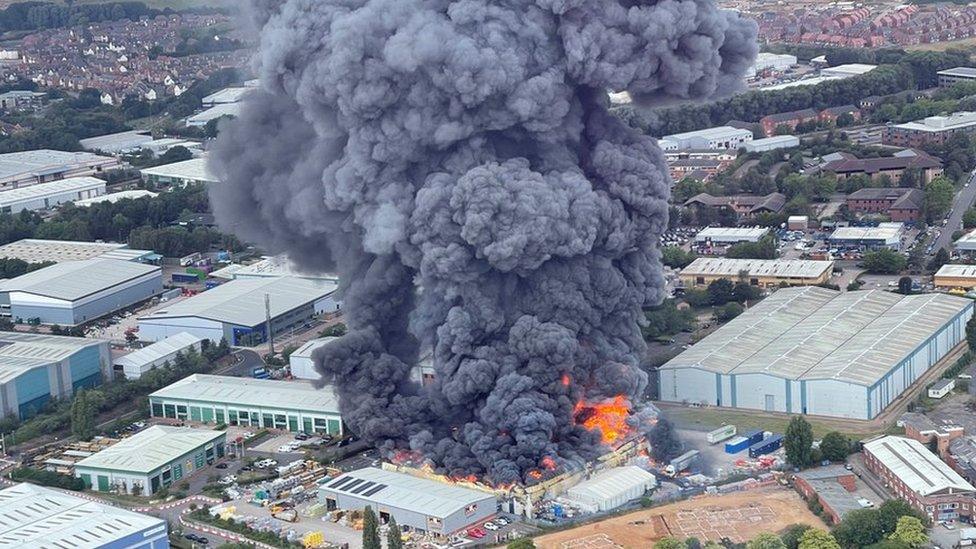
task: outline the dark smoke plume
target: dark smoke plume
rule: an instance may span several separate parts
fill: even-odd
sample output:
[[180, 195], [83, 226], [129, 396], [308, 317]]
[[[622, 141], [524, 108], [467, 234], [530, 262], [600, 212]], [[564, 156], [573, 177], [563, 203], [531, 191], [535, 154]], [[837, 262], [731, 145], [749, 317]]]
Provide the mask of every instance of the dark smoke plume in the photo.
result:
[[[306, 268], [340, 273], [349, 334], [316, 354], [325, 379], [336, 383], [345, 420], [352, 431], [387, 448], [413, 449], [448, 475], [485, 475], [496, 483], [523, 481], [544, 462], [572, 465], [602, 453], [600, 435], [574, 423], [574, 406], [623, 394], [636, 405], [648, 380], [637, 366], [645, 350], [638, 327], [642, 306], [658, 303], [664, 290], [657, 241], [666, 227], [669, 180], [663, 156], [652, 139], [634, 132], [608, 113], [607, 90], [627, 90], [648, 102], [703, 98], [734, 92], [756, 51], [754, 24], [702, 0], [261, 0], [254, 8], [253, 21], [261, 33], [256, 64], [262, 87], [247, 98], [240, 118], [223, 126], [211, 163], [225, 184], [212, 186], [214, 210], [223, 227], [272, 251], [283, 251]], [[422, 389], [410, 379], [421, 349], [432, 349], [436, 384]]]

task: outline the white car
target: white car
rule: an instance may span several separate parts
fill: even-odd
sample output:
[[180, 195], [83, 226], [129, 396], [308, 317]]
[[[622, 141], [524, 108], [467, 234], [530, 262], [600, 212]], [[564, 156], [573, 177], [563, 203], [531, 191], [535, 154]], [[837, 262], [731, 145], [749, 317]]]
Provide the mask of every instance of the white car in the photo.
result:
[[490, 522], [486, 522], [483, 526], [484, 528], [490, 531], [495, 531], [499, 529], [499, 526], [494, 523], [489, 521]]

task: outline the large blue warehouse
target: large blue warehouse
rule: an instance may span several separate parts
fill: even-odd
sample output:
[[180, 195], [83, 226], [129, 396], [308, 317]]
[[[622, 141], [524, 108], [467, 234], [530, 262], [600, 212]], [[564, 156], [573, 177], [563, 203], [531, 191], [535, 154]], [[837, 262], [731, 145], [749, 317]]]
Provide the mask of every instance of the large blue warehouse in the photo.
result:
[[0, 332], [0, 416], [14, 415], [23, 418], [36, 414], [51, 398], [62, 398], [72, 395], [77, 389], [94, 387], [112, 378], [110, 351], [107, 341], [94, 339], [12, 332]]
[[82, 498], [59, 490], [23, 483], [0, 490], [0, 546], [13, 549], [58, 548], [85, 549], [166, 549], [170, 547], [166, 520]]
[[0, 315], [11, 317], [16, 322], [27, 322], [32, 319], [39, 319], [40, 323], [72, 326], [96, 319], [150, 298], [162, 292], [162, 273], [160, 267], [131, 261], [101, 258], [79, 261], [68, 261], [49, 266], [0, 283]]
[[840, 292], [818, 287], [781, 289], [659, 368], [661, 401], [694, 403], [777, 412], [810, 414], [858, 419], [873, 419], [928, 370], [965, 342], [965, 325], [974, 313], [974, 301], [938, 293], [908, 296], [879, 290]]

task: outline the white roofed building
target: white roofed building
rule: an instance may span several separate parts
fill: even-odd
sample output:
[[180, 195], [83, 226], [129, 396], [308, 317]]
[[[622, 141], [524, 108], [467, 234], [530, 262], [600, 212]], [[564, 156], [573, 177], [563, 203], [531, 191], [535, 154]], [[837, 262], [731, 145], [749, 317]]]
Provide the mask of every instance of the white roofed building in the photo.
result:
[[267, 340], [268, 333], [265, 305], [266, 296], [270, 306], [271, 330], [275, 333], [281, 333], [304, 324], [317, 315], [339, 310], [336, 294], [338, 285], [333, 281], [286, 277], [233, 280], [192, 297], [155, 311], [138, 319], [140, 338], [149, 341], [158, 341], [176, 333], [187, 332], [216, 343], [223, 339], [233, 346], [255, 346]]
[[963, 289], [971, 289], [976, 287], [976, 265], [946, 264], [941, 267], [934, 275], [934, 284], [936, 288], [952, 289], [956, 288]]
[[701, 149], [737, 149], [753, 139], [752, 131], [729, 126], [722, 126], [664, 136], [660, 140], [675, 146], [667, 146], [668, 149], [674, 148], [678, 150]]
[[248, 92], [253, 91], [253, 87], [242, 86], [240, 87], [231, 87], [225, 88], [207, 96], [202, 99], [202, 105], [207, 108], [222, 104], [231, 104], [240, 102]]
[[657, 487], [656, 476], [636, 466], [623, 466], [609, 469], [603, 471], [569, 489], [563, 497], [588, 512], [603, 512], [613, 510], [633, 500], [642, 497], [647, 491]]
[[39, 269], [9, 280], [0, 281], [0, 315], [8, 316], [17, 322], [26, 322], [34, 317], [44, 324], [72, 326], [87, 322], [148, 299], [162, 292], [162, 272], [160, 267], [132, 261], [100, 258], [64, 262]]
[[329, 510], [343, 509], [362, 511], [367, 505], [377, 510], [381, 524], [393, 517], [398, 525], [443, 536], [448, 536], [487, 519], [497, 513], [497, 501], [493, 494], [444, 482], [439, 482], [402, 473], [372, 467], [345, 473], [320, 485], [317, 499]]
[[135, 200], [141, 198], [152, 198], [159, 194], [146, 190], [136, 189], [113, 192], [115, 193], [104, 194], [91, 198], [75, 200], [74, 204], [79, 207], [86, 207], [100, 203], [114, 203], [124, 199]]
[[75, 463], [75, 476], [82, 479], [89, 488], [100, 492], [117, 491], [128, 493], [138, 492], [144, 495], [154, 494], [160, 489], [179, 481], [223, 456], [224, 452], [226, 433], [222, 431], [155, 425], [138, 432], [91, 456]]
[[680, 272], [679, 277], [683, 284], [688, 287], [707, 285], [717, 279], [726, 279], [734, 282], [744, 280], [752, 285], [762, 287], [777, 287], [783, 284], [792, 286], [803, 285], [819, 285], [829, 281], [833, 271], [834, 261], [733, 259], [717, 258], [697, 258]]
[[63, 179], [5, 190], [0, 190], [0, 212], [16, 214], [24, 210], [34, 211], [47, 210], [66, 203], [93, 198], [105, 194], [106, 182], [101, 179], [86, 176]]
[[195, 374], [152, 393], [149, 398], [151, 416], [201, 423], [239, 425], [320, 434], [341, 435], [344, 431], [339, 410], [338, 399], [331, 386], [317, 388], [311, 381], [290, 381]]
[[974, 304], [972, 300], [936, 293], [906, 296], [880, 290], [840, 292], [815, 286], [778, 290], [659, 368], [660, 400], [672, 402], [683, 402], [796, 414], [809, 414], [858, 419], [873, 419], [927, 371], [965, 343], [965, 323], [973, 316]]
[[137, 379], [146, 372], [157, 367], [161, 367], [167, 363], [172, 364], [178, 353], [187, 354], [191, 349], [200, 353], [203, 339], [188, 333], [183, 332], [174, 335], [133, 352], [114, 359], [113, 364], [114, 369], [123, 373], [127, 379]]
[[91, 176], [112, 169], [121, 167], [120, 161], [116, 158], [98, 155], [87, 152], [68, 152], [45, 149], [29, 151], [0, 154], [0, 190], [16, 188], [75, 177]]
[[186, 118], [185, 124], [190, 127], [200, 127], [204, 126], [209, 122], [225, 116], [231, 117], [235, 117], [239, 116], [241, 104], [236, 102], [234, 103], [223, 103], [217, 104], [201, 112]]
[[208, 168], [206, 156], [140, 170], [143, 181], [156, 186], [185, 186], [189, 184], [203, 184], [216, 183], [217, 179]]
[[870, 249], [888, 248], [894, 250], [900, 250], [904, 227], [902, 223], [884, 223], [876, 227], [840, 227], [834, 230], [828, 239], [829, 245], [843, 247], [856, 247]]
[[864, 464], [875, 473], [896, 497], [905, 501], [928, 516], [933, 522], [954, 520], [962, 518], [968, 523], [976, 511], [976, 489], [958, 473], [923, 444], [915, 439], [895, 436], [883, 436], [863, 444]]
[[0, 489], [0, 546], [9, 549], [142, 549], [161, 549], [169, 547], [167, 522], [163, 519], [131, 511], [55, 489], [24, 483]]
[[315, 350], [337, 339], [337, 337], [324, 337], [309, 341], [294, 351], [289, 356], [289, 365], [292, 376], [299, 379], [314, 380], [319, 380], [321, 376], [314, 366], [312, 355]]
[[724, 245], [742, 242], [757, 242], [769, 233], [769, 229], [765, 227], [757, 227], [753, 228], [741, 227], [709, 227], [702, 230], [695, 236], [695, 244], [704, 244], [708, 243]]

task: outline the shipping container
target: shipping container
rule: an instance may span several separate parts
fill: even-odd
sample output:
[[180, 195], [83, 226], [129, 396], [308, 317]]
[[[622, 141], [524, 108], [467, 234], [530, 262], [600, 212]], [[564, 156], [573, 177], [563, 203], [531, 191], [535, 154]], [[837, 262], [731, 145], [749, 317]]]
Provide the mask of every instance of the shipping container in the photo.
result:
[[756, 443], [749, 447], [749, 456], [752, 458], [771, 453], [777, 450], [782, 446], [783, 436], [778, 434], [774, 434], [769, 437], [761, 441]]
[[709, 432], [706, 436], [707, 443], [715, 444], [726, 440], [736, 435], [737, 431], [735, 425], [727, 425]]
[[754, 444], [763, 440], [765, 435], [765, 432], [761, 430], [754, 430], [744, 434], [744, 437], [749, 440], [749, 446]]
[[198, 275], [190, 273], [172, 273], [171, 278], [173, 283], [188, 283], [190, 284], [199, 282], [199, 278]]
[[735, 454], [747, 449], [750, 445], [749, 439], [743, 436], [738, 436], [725, 443], [725, 452], [729, 454]]
[[267, 369], [263, 367], [257, 367], [252, 370], [252, 377], [259, 379], [267, 379], [270, 377]]

